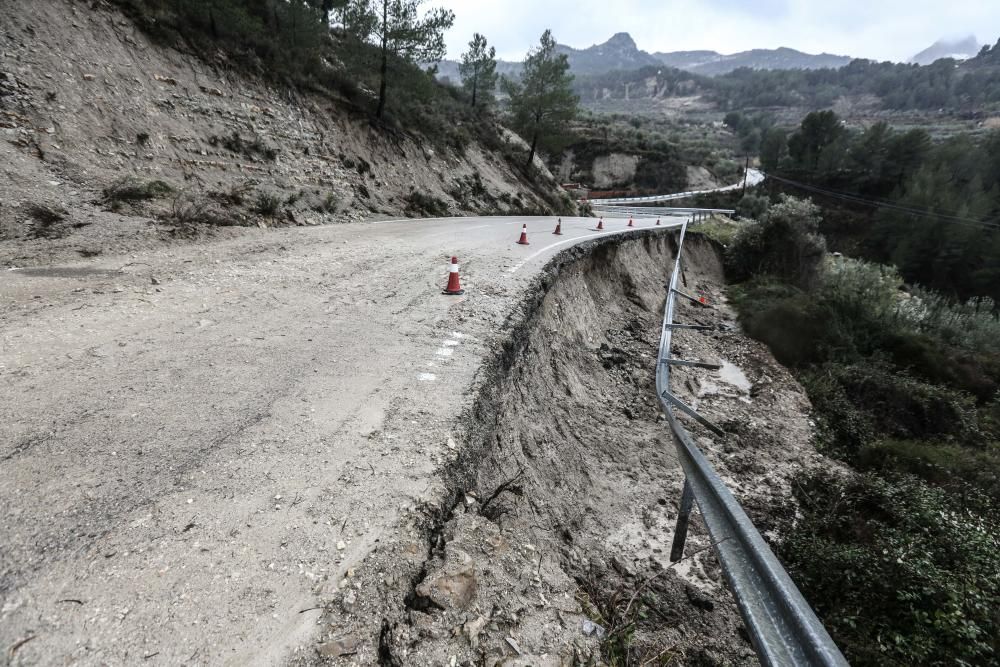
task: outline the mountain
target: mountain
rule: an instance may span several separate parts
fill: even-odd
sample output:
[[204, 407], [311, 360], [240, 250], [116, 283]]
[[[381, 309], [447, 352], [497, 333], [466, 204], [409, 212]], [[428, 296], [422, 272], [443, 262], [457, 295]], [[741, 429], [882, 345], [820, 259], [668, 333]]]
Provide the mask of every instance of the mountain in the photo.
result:
[[604, 43], [579, 50], [565, 45], [557, 45], [556, 49], [560, 53], [567, 55], [571, 70], [574, 74], [583, 75], [599, 74], [611, 71], [624, 71], [640, 69], [645, 66], [655, 66], [661, 64], [656, 57], [639, 49], [631, 36], [627, 33], [617, 33]]
[[739, 68], [745, 68], [763, 70], [791, 70], [837, 68], [845, 66], [851, 62], [852, 58], [824, 53], [818, 54], [809, 54], [789, 48], [782, 47], [775, 49], [755, 49], [728, 55], [720, 54], [714, 51], [687, 51], [652, 54], [663, 64], [694, 73], [710, 76], [725, 74]]
[[[616, 33], [606, 42], [581, 49], [559, 44], [556, 48], [558, 52], [567, 56], [572, 73], [579, 76], [593, 76], [615, 71], [634, 71], [646, 67], [670, 67], [701, 75], [714, 76], [727, 73], [739, 68], [764, 69], [804, 69], [839, 68], [851, 62], [852, 58], [823, 53], [815, 55], [788, 48], [758, 49], [727, 55], [707, 50], [650, 53], [640, 50], [629, 33]], [[438, 77], [458, 82], [458, 61], [445, 60], [438, 64]], [[521, 62], [498, 61], [497, 70], [502, 75], [515, 76], [521, 72]]]
[[947, 58], [958, 60], [967, 60], [973, 58], [979, 53], [981, 46], [974, 35], [969, 35], [963, 38], [954, 40], [940, 39], [931, 46], [912, 57], [909, 62], [921, 65], [928, 65], [940, 59]]

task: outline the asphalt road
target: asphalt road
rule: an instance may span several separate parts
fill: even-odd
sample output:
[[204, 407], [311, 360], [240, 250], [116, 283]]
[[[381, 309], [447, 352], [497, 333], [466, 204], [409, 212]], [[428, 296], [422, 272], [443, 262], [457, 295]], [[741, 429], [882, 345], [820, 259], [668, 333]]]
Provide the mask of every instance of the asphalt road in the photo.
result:
[[[140, 255], [0, 274], [0, 651], [15, 664], [47, 664], [77, 661], [89, 664], [271, 663], [314, 630], [311, 619], [298, 613], [355, 564], [438, 482], [435, 472], [453, 455], [455, 421], [470, 399], [477, 372], [494, 347], [502, 324], [538, 271], [561, 249], [603, 235], [628, 233], [624, 219], [605, 220], [606, 231], [596, 232], [594, 219], [563, 219], [563, 236], [552, 236], [555, 218], [467, 218], [373, 223], [251, 232], [236, 240], [173, 246]], [[465, 296], [441, 295], [451, 255], [459, 257]], [[530, 246], [516, 245], [522, 223], [528, 224]], [[654, 224], [636, 219], [637, 230]]]

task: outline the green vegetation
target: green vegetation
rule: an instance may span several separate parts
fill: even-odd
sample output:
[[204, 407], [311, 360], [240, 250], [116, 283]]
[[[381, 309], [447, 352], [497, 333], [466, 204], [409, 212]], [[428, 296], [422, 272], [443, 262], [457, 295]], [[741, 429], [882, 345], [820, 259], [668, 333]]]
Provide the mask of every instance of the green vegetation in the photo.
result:
[[487, 50], [487, 40], [482, 34], [475, 33], [473, 39], [469, 44], [469, 51], [463, 54], [459, 69], [464, 88], [470, 97], [470, 106], [476, 107], [478, 103], [482, 105], [490, 105], [493, 101], [498, 79], [496, 71], [496, 55], [495, 48], [491, 46]]
[[208, 142], [212, 147], [221, 146], [231, 152], [242, 155], [249, 158], [260, 159], [267, 161], [274, 161], [277, 157], [279, 151], [266, 145], [259, 137], [255, 137], [253, 140], [249, 141], [244, 140], [239, 133], [234, 131], [232, 134], [224, 137], [213, 136], [209, 137]]
[[418, 63], [439, 61], [445, 55], [444, 33], [454, 23], [454, 13], [449, 10], [434, 8], [421, 18], [418, 13], [423, 0], [347, 0], [336, 12], [348, 35], [353, 39], [374, 45], [377, 52], [378, 74], [378, 102], [375, 116], [379, 119], [383, 117], [388, 97], [388, 87], [390, 76], [390, 62]]
[[871, 260], [896, 266], [908, 282], [922, 284], [963, 301], [975, 296], [986, 296], [1000, 302], [1000, 171], [1000, 131], [995, 131], [977, 140], [964, 134], [935, 143], [926, 131], [917, 129], [901, 132], [880, 121], [864, 130], [849, 129], [831, 110], [807, 114], [800, 127], [783, 142], [773, 137], [775, 155], [782, 156], [767, 166], [777, 187], [810, 194], [838, 215], [829, 217], [821, 231]]
[[442, 217], [447, 216], [449, 212], [448, 207], [446, 202], [436, 196], [424, 193], [420, 191], [414, 190], [405, 197], [406, 205], [405, 212], [409, 217]]
[[540, 148], [555, 153], [567, 143], [566, 124], [575, 117], [579, 100], [573, 93], [571, 87], [572, 77], [568, 72], [569, 67], [566, 55], [555, 53], [556, 43], [550, 31], [546, 30], [541, 38], [539, 47], [528, 54], [520, 81], [504, 78], [503, 87], [510, 97], [510, 110], [513, 129], [529, 142], [530, 147], [524, 169], [529, 173], [537, 150]]
[[133, 177], [125, 177], [113, 183], [103, 190], [102, 199], [111, 211], [119, 211], [126, 204], [136, 204], [140, 202], [163, 198], [173, 193], [175, 189], [170, 185], [160, 180], [142, 181]]
[[861, 476], [806, 476], [795, 487], [802, 515], [778, 549], [796, 579], [854, 665], [999, 664], [1000, 609], [1000, 524], [995, 520], [1000, 498], [1000, 330], [992, 300], [979, 298], [963, 304], [920, 289], [907, 290], [894, 268], [840, 257], [823, 258], [817, 206], [786, 197], [739, 233], [727, 253], [727, 271], [741, 283], [731, 291], [746, 332], [770, 345], [776, 357], [795, 371], [810, 396], [822, 434], [821, 449], [860, 470]]

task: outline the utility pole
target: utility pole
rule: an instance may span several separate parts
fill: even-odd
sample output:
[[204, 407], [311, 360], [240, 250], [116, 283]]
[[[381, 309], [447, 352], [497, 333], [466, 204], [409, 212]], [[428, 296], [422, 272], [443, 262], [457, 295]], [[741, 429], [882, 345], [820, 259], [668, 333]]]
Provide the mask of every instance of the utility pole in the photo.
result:
[[746, 158], [746, 163], [744, 177], [744, 181], [742, 191], [742, 195], [745, 196], [747, 187], [749, 168], [749, 162], [750, 160], [749, 155]]

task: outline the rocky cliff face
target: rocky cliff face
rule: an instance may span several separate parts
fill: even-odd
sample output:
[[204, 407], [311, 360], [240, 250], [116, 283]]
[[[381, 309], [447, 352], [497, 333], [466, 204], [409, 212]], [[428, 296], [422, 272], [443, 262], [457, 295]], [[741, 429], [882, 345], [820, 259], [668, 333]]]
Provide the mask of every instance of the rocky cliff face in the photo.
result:
[[124, 16], [108, 7], [57, 0], [42, 3], [13, 0], [5, 4], [0, 36], [0, 204], [0, 241], [8, 242], [0, 261], [17, 262], [37, 255], [42, 242], [48, 254], [94, 254], [148, 243], [201, 215], [214, 228], [239, 225], [320, 224], [385, 216], [538, 209], [565, 202], [549, 185], [538, 188], [524, 180], [499, 154], [473, 142], [462, 151], [435, 147], [421, 137], [393, 135], [372, 127], [364, 116], [349, 114], [329, 99], [280, 88], [186, 54], [156, 46]]

